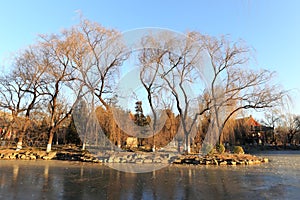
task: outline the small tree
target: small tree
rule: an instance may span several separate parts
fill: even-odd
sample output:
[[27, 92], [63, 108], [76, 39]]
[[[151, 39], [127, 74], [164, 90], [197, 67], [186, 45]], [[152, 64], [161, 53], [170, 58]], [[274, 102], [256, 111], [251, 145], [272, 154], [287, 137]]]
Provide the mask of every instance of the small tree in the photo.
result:
[[223, 154], [225, 152], [225, 148], [223, 144], [217, 144], [216, 147], [216, 149], [219, 154]]

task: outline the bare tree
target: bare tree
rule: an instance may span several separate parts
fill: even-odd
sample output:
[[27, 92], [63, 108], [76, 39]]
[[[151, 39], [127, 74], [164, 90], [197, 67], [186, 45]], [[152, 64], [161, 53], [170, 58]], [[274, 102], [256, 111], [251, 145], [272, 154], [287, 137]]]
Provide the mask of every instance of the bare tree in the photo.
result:
[[40, 51], [39, 47], [35, 46], [36, 47], [32, 46], [23, 52], [20, 56], [16, 57], [15, 62], [15, 68], [12, 73], [17, 77], [17, 79], [25, 85], [19, 89], [26, 94], [26, 101], [23, 106], [25, 114], [24, 117], [24, 122], [21, 127], [21, 132], [18, 139], [18, 143], [17, 150], [22, 148], [23, 139], [30, 124], [31, 120], [31, 112], [38, 108], [39, 108], [39, 104], [42, 99], [40, 98], [44, 95], [43, 91], [43, 87], [45, 87], [45, 80], [43, 80], [44, 76], [45, 70], [44, 66], [39, 65], [40, 61], [38, 60], [41, 59], [38, 55], [38, 51]]
[[283, 141], [281, 141], [285, 146], [288, 142], [288, 144], [292, 144], [294, 139], [296, 136], [296, 135], [300, 134], [300, 117], [289, 113], [281, 117], [279, 125], [276, 130], [280, 134], [282, 138], [280, 139]]
[[[160, 42], [154, 36], [149, 36], [142, 39], [142, 48], [138, 56], [139, 58], [139, 65], [141, 65], [140, 74], [139, 78], [145, 90], [146, 90], [148, 103], [150, 107], [152, 115], [151, 123], [149, 125], [151, 126], [153, 143], [152, 149], [154, 152], [156, 147], [155, 144], [155, 137], [154, 137], [156, 130], [159, 125], [158, 118], [158, 114], [159, 102], [164, 99], [163, 94], [164, 89], [163, 83], [159, 75], [162, 71], [161, 69], [161, 65], [164, 61], [163, 60], [165, 56], [168, 51], [160, 46]], [[151, 48], [147, 47], [151, 46]]]
[[30, 114], [37, 106], [39, 102], [39, 98], [42, 94], [42, 88], [44, 85], [42, 78], [45, 70], [42, 66], [38, 65], [38, 56], [36, 55], [38, 51], [38, 46], [32, 46], [21, 52], [14, 58], [13, 67], [12, 71], [7, 75], [1, 78], [1, 107], [10, 111], [11, 113], [12, 119], [10, 128], [14, 127], [19, 133], [18, 137], [17, 150], [20, 150], [22, 147], [24, 136], [26, 133], [27, 129], [31, 122]]
[[[76, 87], [77, 91], [72, 90], [72, 85], [71, 83], [77, 80], [76, 72], [76, 68], [74, 66], [74, 60], [71, 59], [73, 55], [74, 51], [74, 45], [75, 41], [71, 39], [73, 35], [66, 31], [59, 35], [41, 36], [42, 41], [39, 42], [43, 49], [43, 56], [44, 58], [41, 64], [42, 65], [46, 66], [45, 80], [47, 80], [47, 84], [44, 89], [46, 96], [47, 94], [48, 109], [50, 118], [49, 131], [49, 138], [46, 151], [49, 152], [51, 151], [51, 147], [54, 134], [57, 130], [57, 129], [65, 120], [69, 118], [72, 112], [74, 106], [78, 98], [81, 91], [81, 87]], [[63, 97], [64, 93], [69, 95], [67, 97]], [[73, 97], [73, 100], [67, 102], [72, 98], [68, 98]], [[72, 91], [76, 93], [72, 96]]]
[[[158, 95], [166, 95], [175, 105], [181, 124], [181, 129], [185, 138], [185, 151], [190, 152], [190, 139], [200, 116], [209, 112], [212, 124], [216, 129], [214, 134], [218, 136], [218, 142], [223, 143], [223, 131], [225, 126], [239, 111], [247, 109], [260, 109], [271, 108], [277, 105], [286, 92], [271, 83], [274, 73], [266, 70], [251, 71], [245, 67], [250, 57], [251, 50], [239, 42], [231, 42], [225, 37], [218, 38], [202, 35], [196, 32], [189, 32], [185, 37], [165, 32], [157, 37], [144, 38], [144, 47], [139, 55], [139, 62], [142, 67], [140, 73], [140, 79], [147, 93], [147, 97], [153, 116], [153, 131], [158, 126], [157, 121], [156, 107]], [[83, 19], [80, 24], [58, 34], [41, 36], [36, 49], [30, 49], [16, 59], [16, 70], [11, 74], [1, 78], [0, 83], [2, 89], [0, 93], [1, 99], [1, 107], [11, 112], [13, 123], [23, 112], [26, 119], [19, 138], [20, 145], [27, 128], [31, 112], [40, 100], [46, 101], [49, 109], [49, 139], [47, 147], [47, 152], [51, 151], [53, 136], [58, 127], [69, 117], [73, 110], [75, 104], [79, 97], [88, 93], [93, 95], [90, 103], [95, 104], [94, 97], [99, 100], [99, 104], [110, 116], [110, 136], [115, 139], [118, 132], [117, 126], [112, 116], [111, 108], [115, 103], [117, 82], [120, 68], [129, 55], [127, 48], [123, 43], [120, 33], [114, 30], [105, 28], [96, 23]], [[211, 73], [209, 77], [201, 77], [210, 69]], [[147, 48], [147, 43], [150, 43], [157, 48]], [[204, 78], [207, 83], [202, 83]]]
[[267, 110], [264, 115], [264, 119], [262, 123], [267, 126], [272, 128], [271, 137], [271, 142], [270, 140], [271, 145], [273, 143], [277, 144], [276, 139], [275, 131], [274, 131], [276, 127], [280, 122], [281, 118], [284, 116], [277, 107], [275, 107]]
[[[124, 61], [128, 58], [128, 53], [125, 46], [122, 42], [120, 33], [114, 30], [107, 29], [103, 27], [96, 23], [93, 23], [87, 20], [83, 20], [77, 30], [82, 36], [82, 39], [87, 48], [88, 53], [87, 56], [83, 57], [83, 65], [77, 69], [80, 71], [80, 77], [86, 88], [98, 98], [101, 104], [100, 106], [104, 106], [109, 113], [111, 117], [110, 129], [110, 133], [111, 140], [116, 137], [118, 138], [120, 137], [116, 128], [116, 124], [112, 116], [111, 105], [110, 105], [117, 94], [115, 93], [116, 89], [116, 83], [118, 79], [119, 74], [119, 70]], [[118, 146], [121, 146], [119, 139], [118, 139]]]
[[[195, 85], [200, 84], [199, 81], [201, 82], [199, 72], [197, 66], [201, 61], [201, 57], [202, 49], [199, 45], [194, 42], [193, 36], [190, 32], [186, 37], [181, 37], [177, 38], [171, 35], [164, 41], [162, 49], [166, 49], [165, 54], [165, 58], [161, 64], [161, 77], [166, 84], [175, 101], [176, 106], [179, 116], [181, 124], [181, 129], [178, 129], [183, 131], [185, 139], [185, 151], [190, 152], [190, 142], [191, 132], [195, 127], [198, 116], [205, 112], [206, 108], [198, 113], [197, 114], [198, 109], [194, 106], [198, 106], [197, 99], [198, 94], [193, 94], [193, 91], [189, 90]], [[196, 88], [200, 90], [197, 86]]]
[[[239, 111], [247, 109], [263, 109], [272, 107], [278, 104], [286, 92], [281, 90], [275, 85], [270, 84], [274, 73], [266, 70], [255, 71], [244, 68], [250, 58], [250, 49], [239, 42], [232, 42], [225, 37], [217, 38], [202, 35], [195, 32], [188, 34], [185, 39], [172, 38], [172, 36], [162, 41], [160, 37], [160, 49], [166, 50], [163, 56], [156, 53], [156, 58], [161, 58], [160, 65], [161, 65], [162, 77], [169, 89], [176, 103], [176, 107], [181, 120], [182, 129], [185, 134], [185, 141], [186, 149], [189, 153], [189, 144], [190, 146], [189, 136], [191, 131], [194, 127], [199, 116], [208, 111], [210, 111], [212, 119], [213, 132], [216, 142], [223, 143], [223, 130], [227, 122]], [[198, 70], [202, 63], [202, 69], [211, 70], [211, 77], [205, 77], [207, 83], [206, 90], [192, 89], [200, 99], [206, 97], [206, 103], [195, 109], [195, 98], [191, 97], [187, 85], [192, 84], [200, 84], [199, 80], [196, 76], [202, 76], [204, 71]], [[209, 64], [205, 63], [203, 55], [207, 55]], [[196, 111], [192, 114], [189, 110]], [[168, 60], [168, 65], [166, 65], [166, 60]]]
[[219, 143], [223, 143], [223, 136], [222, 131], [229, 119], [238, 111], [248, 109], [259, 109], [270, 108], [279, 104], [286, 92], [281, 90], [279, 87], [270, 83], [275, 72], [270, 72], [266, 70], [262, 70], [256, 71], [245, 68], [245, 66], [250, 58], [250, 49], [244, 46], [239, 42], [233, 43], [224, 37], [223, 36], [220, 40], [212, 37], [202, 35], [200, 38], [200, 42], [208, 53], [213, 72], [213, 75], [210, 83], [211, 105], [210, 107], [214, 109], [214, 116], [218, 130], [219, 139]]
[[[126, 58], [124, 51], [125, 47], [121, 43], [119, 33], [114, 30], [108, 30], [96, 23], [93, 23], [87, 20], [83, 20], [80, 24], [62, 32], [58, 35], [42, 36], [42, 40], [41, 44], [44, 49], [45, 63], [43, 64], [48, 66], [47, 71], [47, 77], [48, 83], [46, 89], [48, 97], [50, 119], [49, 138], [47, 151], [50, 151], [54, 133], [59, 125], [66, 119], [67, 119], [72, 112], [75, 102], [68, 102], [70, 105], [64, 105], [65, 112], [60, 115], [59, 110], [59, 100], [66, 91], [72, 91], [76, 101], [86, 94], [91, 93], [96, 96], [104, 107], [109, 111], [110, 109], [109, 100], [116, 94], [113, 94], [115, 84], [118, 74], [118, 68]], [[115, 124], [112, 120], [112, 128], [111, 132], [114, 132]], [[94, 103], [94, 101], [88, 103]]]
[[84, 58], [82, 68], [78, 69], [81, 71], [82, 78], [86, 85], [96, 96], [100, 101], [105, 108], [109, 110], [109, 99], [113, 98], [115, 94], [113, 93], [119, 73], [119, 69], [128, 56], [128, 52], [125, 52], [126, 48], [124, 44], [122, 44], [121, 39], [121, 34], [114, 30], [110, 30], [103, 27], [96, 23], [93, 23], [87, 20], [83, 20], [79, 26], [78, 30], [82, 35], [83, 41], [86, 45], [88, 49], [88, 56]]
[[[11, 133], [15, 131], [20, 131], [18, 127], [20, 126], [22, 122], [21, 121], [20, 116], [26, 109], [24, 105], [26, 100], [26, 94], [23, 90], [24, 86], [25, 88], [25, 83], [21, 81], [20, 80], [19, 78], [14, 76], [13, 74], [9, 74], [2, 77], [1, 76], [0, 83], [0, 88], [1, 86], [0, 93], [0, 97], [1, 101], [0, 105], [4, 112], [10, 112], [10, 119], [8, 123], [7, 131]], [[22, 145], [18, 145], [18, 148], [22, 148]], [[13, 130], [16, 129], [18, 130]]]

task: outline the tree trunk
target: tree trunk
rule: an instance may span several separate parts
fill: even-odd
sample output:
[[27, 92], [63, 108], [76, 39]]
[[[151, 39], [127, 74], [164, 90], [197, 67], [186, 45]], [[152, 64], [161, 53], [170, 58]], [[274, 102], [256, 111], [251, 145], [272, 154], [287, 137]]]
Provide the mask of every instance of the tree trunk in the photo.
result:
[[155, 141], [154, 130], [152, 130], [152, 135], [153, 143], [152, 148], [152, 152], [155, 152], [156, 150]]
[[88, 126], [86, 123], [84, 137], [82, 143], [82, 149], [83, 151], [86, 150], [86, 141], [87, 135], [86, 135], [88, 131]]
[[223, 129], [219, 129], [218, 131], [219, 135], [219, 144], [218, 142], [219, 145], [223, 144]]
[[120, 130], [121, 129], [117, 128], [117, 144], [118, 148], [121, 148], [121, 139]]
[[185, 141], [185, 150], [188, 154], [189, 153], [191, 152], [190, 145], [190, 139], [189, 134], [185, 134], [185, 138], [186, 136]]
[[[17, 148], [16, 148], [16, 151], [18, 151], [22, 149], [22, 141], [23, 141], [23, 137], [21, 136], [18, 138], [18, 142], [17, 142]], [[22, 135], [22, 134], [21, 134]]]
[[49, 153], [51, 151], [53, 138], [54, 134], [54, 131], [52, 127], [49, 132], [49, 136], [46, 152]]
[[28, 127], [30, 123], [29, 117], [26, 117], [26, 120], [23, 128], [22, 129], [22, 130], [18, 138], [18, 141], [16, 151], [18, 151], [22, 149], [23, 139]]

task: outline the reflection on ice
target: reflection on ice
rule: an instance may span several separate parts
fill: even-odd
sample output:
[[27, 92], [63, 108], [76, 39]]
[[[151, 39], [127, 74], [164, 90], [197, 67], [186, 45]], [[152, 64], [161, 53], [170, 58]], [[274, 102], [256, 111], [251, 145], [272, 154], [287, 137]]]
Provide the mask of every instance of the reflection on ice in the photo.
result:
[[137, 167], [146, 166], [134, 164], [125, 166], [125, 165], [114, 166], [113, 168], [122, 167], [124, 171], [119, 171], [104, 165], [87, 163], [54, 161], [1, 161], [0, 166], [0, 199], [102, 199], [221, 199], [298, 199], [300, 192], [300, 154], [281, 154], [275, 155], [272, 154], [264, 155], [270, 158], [271, 162], [267, 164], [251, 166], [226, 166], [222, 167], [212, 166], [169, 166], [153, 171], [146, 173], [125, 173], [124, 166], [128, 172], [135, 171]]
[[143, 164], [127, 163], [106, 163], [107, 166], [113, 169], [124, 172], [129, 173], [145, 173], [154, 171], [159, 170], [168, 166], [168, 164], [152, 163]]
[[16, 182], [18, 177], [19, 167], [20, 166], [16, 164], [14, 165], [13, 166], [13, 182]]

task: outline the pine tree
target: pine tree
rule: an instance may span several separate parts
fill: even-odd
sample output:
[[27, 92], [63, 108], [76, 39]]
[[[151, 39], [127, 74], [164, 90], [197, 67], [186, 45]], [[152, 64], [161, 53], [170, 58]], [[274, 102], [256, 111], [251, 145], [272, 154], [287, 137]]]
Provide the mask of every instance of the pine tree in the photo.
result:
[[149, 125], [149, 116], [148, 118], [144, 116], [142, 106], [142, 101], [138, 101], [134, 104], [136, 104], [135, 109], [136, 113], [135, 116], [135, 121], [134, 121], [136, 125], [141, 126], [145, 126]]

